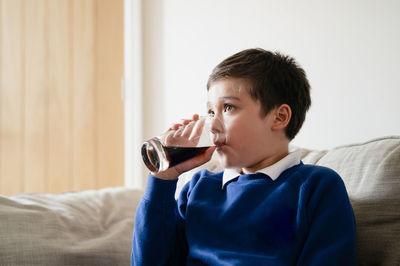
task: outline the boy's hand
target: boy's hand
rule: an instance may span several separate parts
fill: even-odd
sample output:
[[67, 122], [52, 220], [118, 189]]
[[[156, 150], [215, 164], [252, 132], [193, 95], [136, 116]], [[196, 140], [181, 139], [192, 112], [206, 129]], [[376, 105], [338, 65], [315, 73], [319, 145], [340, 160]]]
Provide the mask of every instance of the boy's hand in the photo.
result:
[[[195, 114], [192, 119], [183, 120], [181, 124], [175, 124], [167, 131], [165, 135], [164, 144], [168, 146], [195, 147], [199, 141], [200, 135], [204, 126], [204, 120], [199, 120], [199, 116]], [[216, 147], [210, 147], [203, 153], [193, 158], [181, 163], [162, 172], [156, 173], [150, 173], [154, 176], [162, 179], [169, 180], [175, 180], [183, 173], [201, 165], [205, 163], [210, 160], [213, 153]]]
[[170, 128], [163, 134], [164, 137], [162, 141], [165, 146], [169, 147], [173, 146], [174, 147], [196, 147], [199, 141], [202, 130], [204, 126], [205, 120], [199, 120], [199, 115], [195, 114], [192, 119], [186, 119], [182, 121], [182, 123], [175, 124]]

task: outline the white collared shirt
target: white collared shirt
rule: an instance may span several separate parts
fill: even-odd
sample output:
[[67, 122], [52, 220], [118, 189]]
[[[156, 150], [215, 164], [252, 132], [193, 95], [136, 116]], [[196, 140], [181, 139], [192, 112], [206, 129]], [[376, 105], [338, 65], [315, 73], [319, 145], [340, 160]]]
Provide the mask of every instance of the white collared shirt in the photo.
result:
[[[255, 173], [263, 173], [270, 177], [272, 180], [276, 180], [280, 175], [282, 172], [291, 167], [300, 164], [301, 152], [302, 151], [298, 150], [296, 151], [290, 152], [290, 153], [279, 161], [274, 164], [262, 169], [259, 170]], [[241, 175], [240, 170], [241, 169], [236, 169], [230, 168], [224, 170], [223, 177], [222, 188], [227, 183], [232, 180]]]

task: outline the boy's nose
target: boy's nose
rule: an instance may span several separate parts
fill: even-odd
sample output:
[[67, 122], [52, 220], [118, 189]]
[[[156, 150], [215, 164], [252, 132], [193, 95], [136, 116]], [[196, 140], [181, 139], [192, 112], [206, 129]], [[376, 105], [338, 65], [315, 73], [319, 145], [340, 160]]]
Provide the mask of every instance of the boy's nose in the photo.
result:
[[219, 133], [222, 133], [224, 130], [223, 122], [220, 117], [216, 116], [211, 118], [211, 133], [215, 134]]

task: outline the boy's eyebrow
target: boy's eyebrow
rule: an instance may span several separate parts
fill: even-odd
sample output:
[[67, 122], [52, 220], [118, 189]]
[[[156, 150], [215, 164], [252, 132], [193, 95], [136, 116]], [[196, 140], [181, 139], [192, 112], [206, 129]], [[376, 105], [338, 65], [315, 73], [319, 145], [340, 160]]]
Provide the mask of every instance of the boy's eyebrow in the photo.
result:
[[233, 96], [225, 96], [218, 98], [221, 100], [235, 100], [240, 101], [240, 98]]
[[[233, 100], [240, 101], [240, 98], [233, 96], [222, 96], [224, 97], [219, 97], [218, 100], [220, 101], [229, 100]], [[208, 108], [209, 106], [210, 108], [211, 104], [208, 100], [207, 105]]]

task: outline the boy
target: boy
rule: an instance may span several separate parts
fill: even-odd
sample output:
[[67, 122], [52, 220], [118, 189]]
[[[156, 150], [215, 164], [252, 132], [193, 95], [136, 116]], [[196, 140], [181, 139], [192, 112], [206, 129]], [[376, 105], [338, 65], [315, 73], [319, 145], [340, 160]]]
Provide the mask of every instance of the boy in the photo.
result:
[[[207, 84], [208, 96], [207, 109], [212, 121], [212, 130], [216, 147], [209, 148], [205, 153], [163, 172], [149, 175], [146, 190], [137, 210], [133, 236], [132, 265], [355, 265], [355, 220], [345, 187], [340, 177], [332, 170], [319, 166], [303, 165], [298, 152], [289, 153], [288, 146], [301, 127], [310, 104], [310, 87], [304, 72], [292, 58], [260, 49], [249, 49], [235, 54], [221, 62], [213, 71]], [[192, 179], [183, 189], [176, 202], [174, 196], [178, 175], [208, 161], [215, 150], [219, 156], [225, 171], [214, 173], [204, 170], [195, 174]], [[187, 120], [181, 126], [188, 126], [191, 121]], [[175, 130], [180, 125], [175, 125], [171, 130]]]

